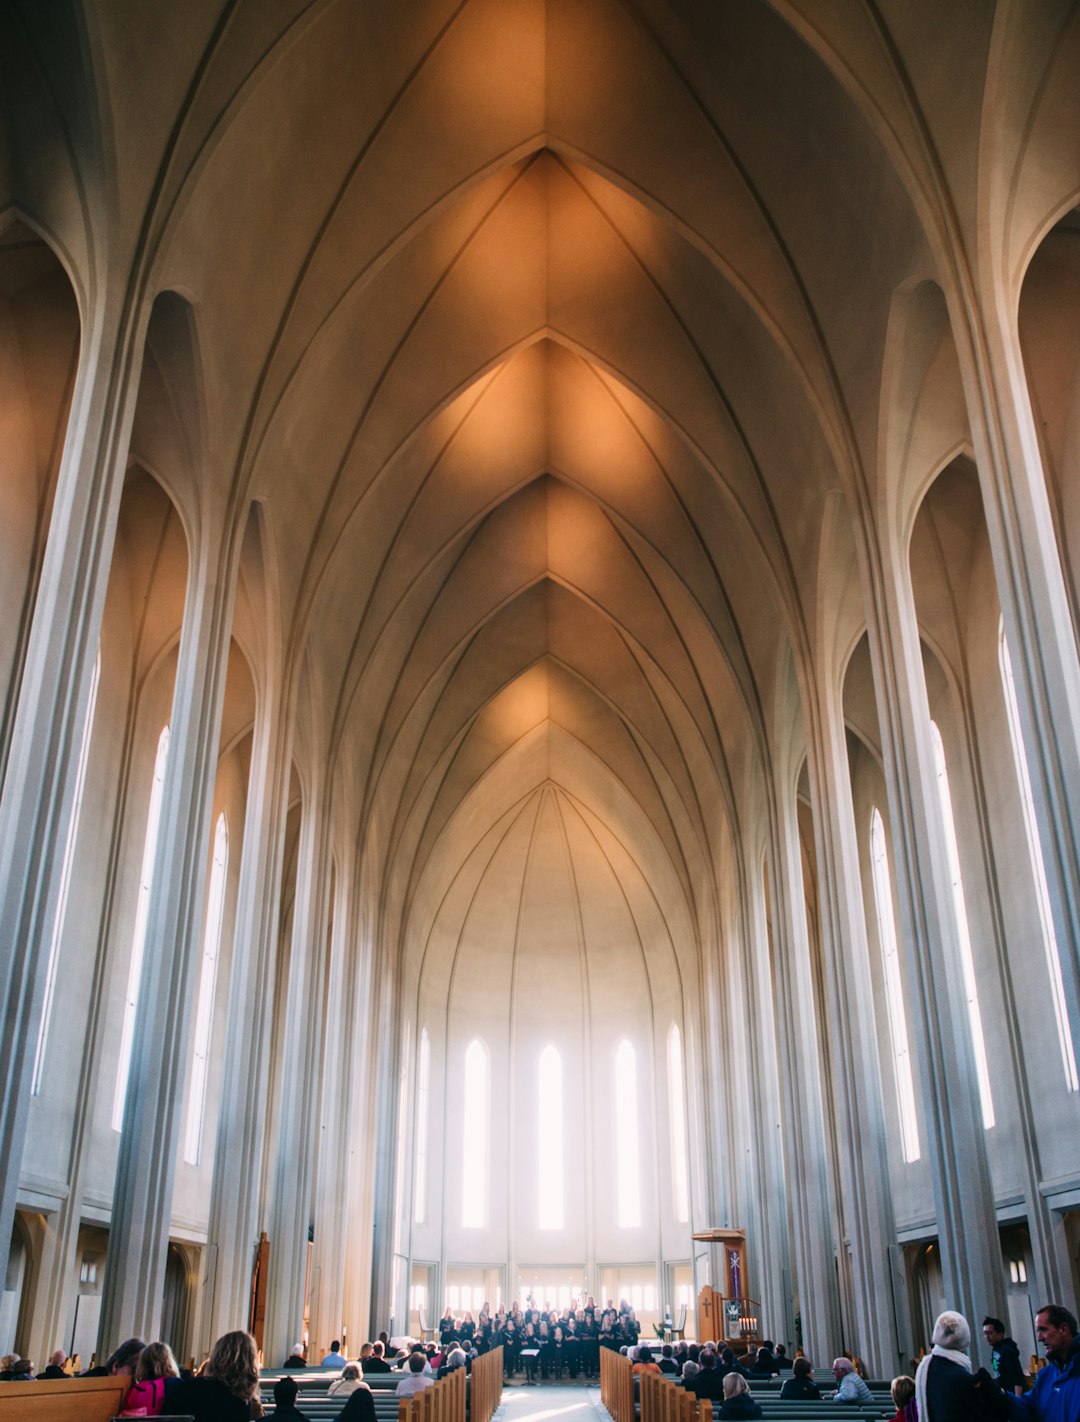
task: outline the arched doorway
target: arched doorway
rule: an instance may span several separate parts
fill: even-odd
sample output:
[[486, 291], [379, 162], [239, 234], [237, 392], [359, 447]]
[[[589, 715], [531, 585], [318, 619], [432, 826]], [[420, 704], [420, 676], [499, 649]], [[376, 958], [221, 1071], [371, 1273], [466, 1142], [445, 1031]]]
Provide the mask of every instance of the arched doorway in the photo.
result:
[[193, 1265], [184, 1249], [171, 1241], [167, 1253], [162, 1311], [161, 1339], [168, 1343], [179, 1363], [188, 1358], [192, 1293]]

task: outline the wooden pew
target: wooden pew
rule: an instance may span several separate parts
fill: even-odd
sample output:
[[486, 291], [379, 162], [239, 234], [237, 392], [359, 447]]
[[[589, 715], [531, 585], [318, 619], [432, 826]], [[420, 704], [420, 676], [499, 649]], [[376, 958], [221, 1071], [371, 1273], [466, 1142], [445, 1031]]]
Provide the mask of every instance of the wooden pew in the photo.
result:
[[131, 1386], [130, 1377], [109, 1377], [51, 1379], [0, 1383], [0, 1422], [107, 1422], [119, 1412], [124, 1398]]
[[603, 1346], [600, 1350], [601, 1400], [614, 1422], [635, 1422], [636, 1411], [632, 1365], [626, 1356]]

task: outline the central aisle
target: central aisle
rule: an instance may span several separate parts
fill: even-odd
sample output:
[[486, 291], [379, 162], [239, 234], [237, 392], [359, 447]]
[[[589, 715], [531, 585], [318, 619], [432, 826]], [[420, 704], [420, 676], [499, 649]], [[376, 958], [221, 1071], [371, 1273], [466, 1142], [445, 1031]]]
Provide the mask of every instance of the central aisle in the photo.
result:
[[610, 1415], [601, 1403], [599, 1385], [545, 1383], [538, 1387], [505, 1387], [501, 1402], [491, 1422], [611, 1422]]

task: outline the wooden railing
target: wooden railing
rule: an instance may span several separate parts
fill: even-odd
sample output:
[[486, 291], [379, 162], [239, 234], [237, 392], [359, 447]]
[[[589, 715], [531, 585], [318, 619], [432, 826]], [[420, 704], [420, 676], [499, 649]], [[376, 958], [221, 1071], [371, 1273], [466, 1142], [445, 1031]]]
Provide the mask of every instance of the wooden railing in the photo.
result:
[[615, 1422], [635, 1422], [635, 1404], [632, 1365], [626, 1356], [611, 1349], [602, 1347], [600, 1351], [600, 1370], [601, 1402]]
[[467, 1412], [470, 1422], [489, 1422], [501, 1399], [503, 1370], [503, 1353], [501, 1346], [474, 1360], [469, 1378], [464, 1368], [456, 1369], [430, 1387], [398, 1401], [398, 1422], [466, 1422]]
[[130, 1377], [41, 1379], [24, 1382], [0, 1382], [0, 1419], [4, 1422], [106, 1422], [117, 1414], [131, 1385]]
[[675, 1384], [669, 1376], [652, 1373], [639, 1374], [640, 1422], [712, 1422], [713, 1410], [711, 1401], [707, 1399], [698, 1400], [694, 1394]]

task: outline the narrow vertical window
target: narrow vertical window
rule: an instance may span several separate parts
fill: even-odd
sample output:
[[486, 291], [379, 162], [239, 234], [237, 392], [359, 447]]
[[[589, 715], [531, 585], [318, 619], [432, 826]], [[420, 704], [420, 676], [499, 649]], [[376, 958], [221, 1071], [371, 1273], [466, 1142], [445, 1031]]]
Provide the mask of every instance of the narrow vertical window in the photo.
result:
[[619, 1228], [639, 1228], [641, 1221], [639, 1146], [637, 1112], [639, 1108], [635, 1050], [628, 1040], [622, 1039], [615, 1053], [615, 1110], [617, 1205], [618, 1222]]
[[871, 823], [871, 868], [878, 935], [884, 971], [886, 1001], [900, 1124], [903, 1159], [908, 1163], [917, 1161], [921, 1155], [910, 1053], [893, 906], [891, 878], [883, 820], [878, 810], [874, 807]]
[[430, 1039], [426, 1025], [421, 1034], [418, 1058], [417, 1085], [414, 1191], [414, 1222], [423, 1223], [426, 1217], [426, 1198], [429, 1118], [430, 1074]]
[[188, 1164], [199, 1164], [204, 1116], [217, 967], [220, 951], [228, 860], [228, 834], [225, 813], [221, 812], [216, 823], [196, 1011], [194, 1052], [185, 1137], [184, 1159]]
[[60, 947], [63, 933], [81, 809], [101, 665], [99, 650], [93, 670], [76, 769], [75, 790], [62, 861], [57, 909], [49, 946], [45, 992], [36, 1048], [32, 1080], [32, 1095], [41, 1095], [46, 1044], [54, 999]]
[[685, 1115], [683, 1055], [679, 1028], [674, 1022], [669, 1030], [667, 1048], [668, 1082], [668, 1100], [669, 1104], [673, 1199], [676, 1220], [680, 1223], [687, 1222], [689, 1215], [686, 1124]]
[[1066, 1084], [1069, 1091], [1078, 1091], [1078, 1072], [1066, 1008], [1059, 948], [1051, 909], [1049, 892], [1035, 812], [1027, 761], [1021, 733], [1019, 710], [1007, 641], [1002, 624], [999, 631], [999, 662], [1011, 742], [1022, 806], [1025, 831], [1035, 888], [1059, 1045]]
[[111, 1126], [121, 1131], [129, 1076], [137, 1006], [143, 961], [150, 895], [158, 834], [169, 743], [169, 728], [167, 724], [160, 734], [156, 755], [142, 860], [131, 955], [122, 1029], [119, 1060]]
[[489, 1065], [487, 1049], [477, 1037], [469, 1043], [465, 1054], [463, 1088], [464, 1111], [463, 1116], [462, 1227], [483, 1229], [487, 1218], [490, 1097]]
[[538, 1177], [539, 1199], [538, 1225], [541, 1230], [561, 1230], [564, 1224], [563, 1094], [563, 1076], [561, 1056], [556, 1048], [549, 1044], [540, 1055], [538, 1067]]
[[936, 723], [931, 721], [930, 726], [951, 885], [961, 964], [984, 1126], [987, 1130], [995, 1124], [995, 1119], [970, 936], [955, 829], [952, 801], [941, 735]]

